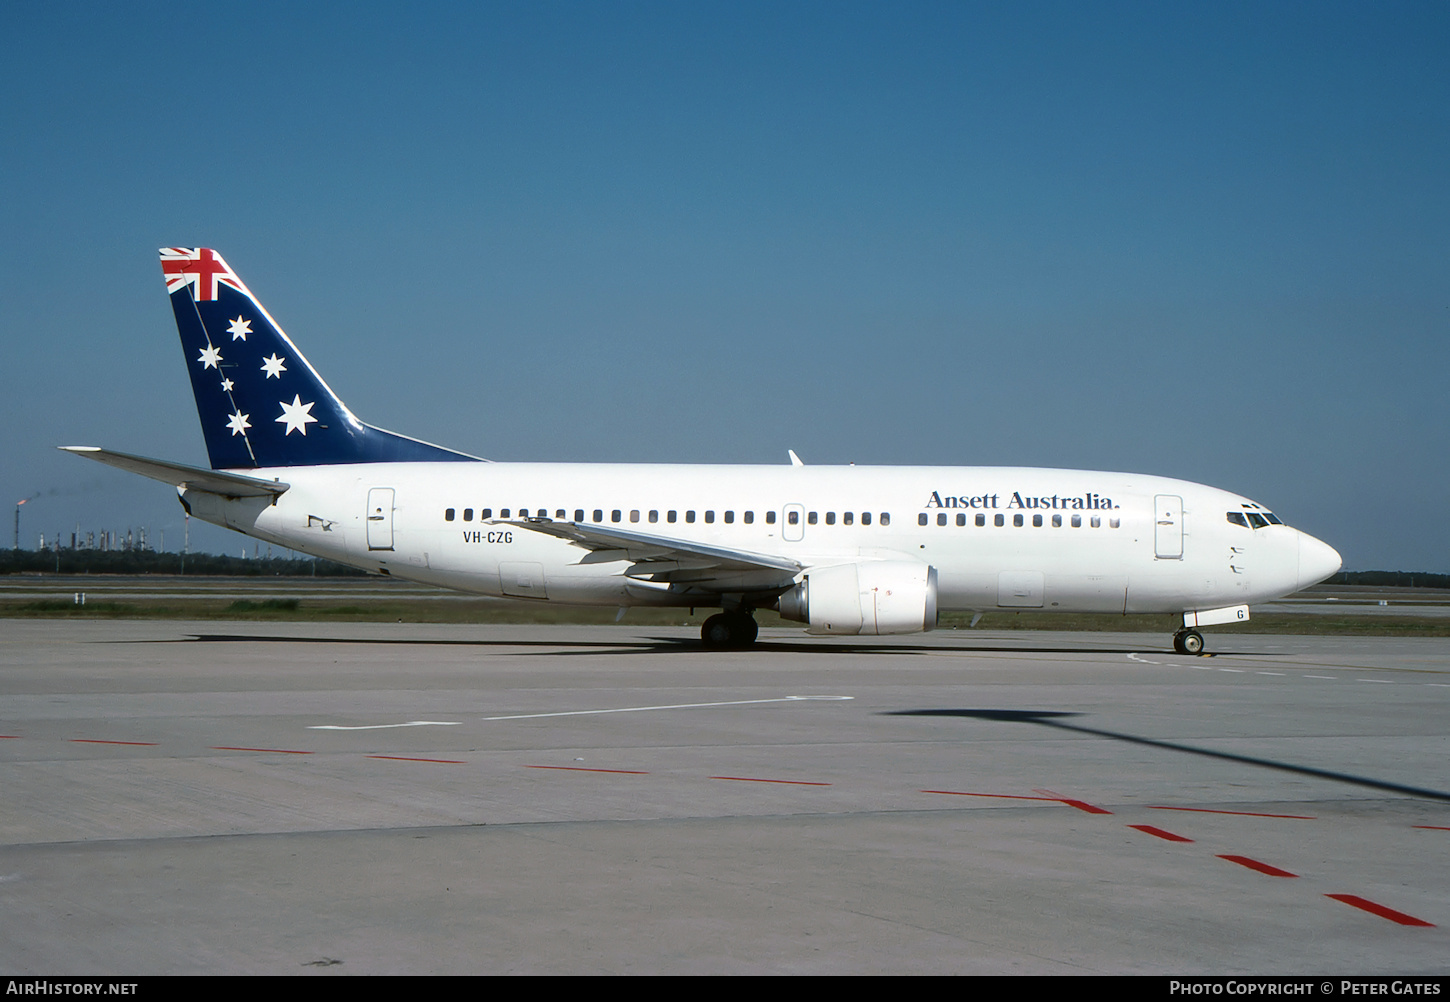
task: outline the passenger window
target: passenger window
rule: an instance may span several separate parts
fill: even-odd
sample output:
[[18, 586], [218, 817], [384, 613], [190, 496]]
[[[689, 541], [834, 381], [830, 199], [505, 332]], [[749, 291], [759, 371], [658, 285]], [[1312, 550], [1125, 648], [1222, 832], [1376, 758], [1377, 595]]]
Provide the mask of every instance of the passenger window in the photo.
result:
[[508, 519], [510, 516], [510, 509], [501, 509], [500, 514], [500, 518], [504, 519]]
[[776, 522], [776, 513], [774, 510], [766, 511], [765, 519], [767, 524], [774, 525]]
[[724, 512], [724, 523], [730, 524], [734, 522], [734, 510], [728, 510]]
[[704, 514], [704, 521], [708, 524], [713, 524], [715, 520], [715, 512], [712, 510], [706, 510]]
[[668, 510], [666, 518], [668, 523], [674, 524], [677, 520], [677, 512], [674, 510]]
[[521, 519], [525, 519], [529, 517], [529, 510], [526, 508], [522, 508], [519, 510], [518, 517]]
[[[870, 526], [872, 523], [872, 516], [870, 512], [863, 512], [861, 516], [861, 524], [864, 526]], [[890, 520], [883, 516], [883, 524], [887, 524]]]
[[651, 523], [657, 523], [659, 519], [659, 514], [658, 510], [650, 510], [648, 514], [648, 521]]
[[1101, 527], [1101, 518], [1098, 516], [1092, 516], [1090, 520], [1090, 526], [1093, 528], [1097, 528]]
[[808, 513], [807, 518], [807, 523], [811, 525], [817, 524], [817, 513], [813, 511]]
[[848, 526], [853, 524], [853, 512], [845, 512], [843, 515], [843, 524]]
[[1043, 519], [1041, 514], [1034, 514], [1032, 523], [1034, 527], [1043, 527]]
[[975, 515], [975, 526], [981, 527], [986, 525], [986, 518], [985, 514], [979, 513]]
[[880, 514], [880, 526], [889, 526], [891, 521], [891, 517], [889, 513], [884, 512]]
[[754, 518], [753, 511], [748, 510], [743, 513], [743, 522], [746, 524], [753, 524]]
[[583, 522], [585, 518], [585, 512], [581, 509], [576, 509], [574, 513], [574, 521], [579, 522]]
[[562, 509], [557, 509], [555, 514], [555, 518], [559, 520], [563, 520], [567, 519], [567, 514], [566, 510]]
[[834, 525], [836, 521], [836, 513], [832, 512], [827, 512], [825, 516], [825, 523], [828, 525]]
[[480, 510], [479, 517], [481, 521], [492, 519], [492, 510], [487, 508]]
[[1120, 518], [1111, 518], [1109, 521], [1109, 528], [1116, 529], [1120, 527]]
[[787, 520], [790, 525], [795, 525], [799, 524], [799, 513], [795, 511], [791, 511], [787, 513]]
[[622, 511], [617, 509], [611, 511], [611, 521], [614, 523], [619, 523], [622, 518]]
[[629, 519], [631, 523], [638, 523], [640, 518], [640, 510], [631, 510], [630, 513]]
[[945, 513], [938, 513], [936, 520], [938, 526], [943, 526], [947, 525], [948, 520]]
[[1004, 514], [999, 513], [994, 516], [994, 525], [997, 527], [1001, 527], [1005, 525]]
[[1059, 514], [1054, 514], [1052, 517], [1052, 527], [1062, 527], [1062, 516]]
[[695, 523], [695, 512], [692, 510], [687, 510], [685, 513], [685, 521], [688, 523]]
[[1013, 523], [1014, 527], [1022, 527], [1024, 524], [1024, 518], [1021, 512], [1013, 515]]
[[594, 523], [602, 523], [604, 519], [604, 515], [603, 511], [599, 509], [595, 509], [592, 514]]
[[474, 512], [470, 507], [463, 510], [463, 521], [472, 521]]
[[450, 522], [455, 520], [455, 508], [449, 508], [445, 510], [445, 520]]
[[929, 524], [929, 516], [925, 513], [920, 513], [918, 519], [919, 526], [925, 526]]
[[1071, 527], [1081, 527], [1082, 523], [1082, 520], [1080, 515], [1075, 514], [1071, 516]]

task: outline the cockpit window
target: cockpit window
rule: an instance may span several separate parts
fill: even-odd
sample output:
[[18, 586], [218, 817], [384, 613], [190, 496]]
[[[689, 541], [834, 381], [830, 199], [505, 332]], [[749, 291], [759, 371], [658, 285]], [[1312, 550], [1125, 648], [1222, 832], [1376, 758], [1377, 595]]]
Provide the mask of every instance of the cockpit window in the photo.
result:
[[1264, 528], [1271, 524], [1276, 525], [1283, 525], [1282, 521], [1268, 511], [1261, 509], [1257, 511], [1230, 511], [1226, 513], [1227, 520], [1231, 523], [1243, 527], [1255, 529]]

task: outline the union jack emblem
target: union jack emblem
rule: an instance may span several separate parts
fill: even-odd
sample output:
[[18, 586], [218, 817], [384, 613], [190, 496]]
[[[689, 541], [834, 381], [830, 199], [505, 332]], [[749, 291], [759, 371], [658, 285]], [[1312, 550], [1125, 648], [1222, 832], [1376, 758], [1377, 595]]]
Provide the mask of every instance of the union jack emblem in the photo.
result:
[[186, 285], [192, 285], [194, 298], [197, 302], [217, 299], [218, 283], [223, 284], [246, 293], [245, 287], [221, 257], [213, 250], [202, 248], [163, 248], [160, 252], [163, 272], [169, 294]]

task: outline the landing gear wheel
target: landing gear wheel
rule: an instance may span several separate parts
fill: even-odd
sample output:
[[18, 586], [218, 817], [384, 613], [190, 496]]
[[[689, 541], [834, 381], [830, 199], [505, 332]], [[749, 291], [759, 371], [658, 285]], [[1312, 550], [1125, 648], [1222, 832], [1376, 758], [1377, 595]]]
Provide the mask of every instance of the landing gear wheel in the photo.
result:
[[1195, 630], [1181, 630], [1174, 635], [1174, 650], [1181, 654], [1196, 655], [1202, 652], [1204, 645], [1204, 640], [1201, 634]]
[[749, 613], [737, 612], [712, 615], [702, 625], [701, 638], [705, 647], [713, 649], [744, 648], [753, 645], [758, 635], [758, 626]]
[[733, 638], [733, 631], [728, 617], [723, 614], [715, 614], [706, 619], [702, 626], [701, 633], [701, 638], [705, 647], [713, 649], [723, 649], [729, 647]]
[[735, 619], [734, 625], [736, 629], [734, 646], [743, 648], [752, 646], [756, 641], [758, 634], [758, 625], [751, 615], [747, 613], [741, 613]]

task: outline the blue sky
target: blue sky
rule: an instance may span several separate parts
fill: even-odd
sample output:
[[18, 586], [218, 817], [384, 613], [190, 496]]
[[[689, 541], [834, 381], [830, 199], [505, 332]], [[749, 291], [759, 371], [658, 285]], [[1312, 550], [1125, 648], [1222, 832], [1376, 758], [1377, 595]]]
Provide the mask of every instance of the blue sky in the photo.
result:
[[[148, 526], [175, 550], [182, 516], [168, 489], [55, 452], [55, 444], [93, 444], [204, 465], [205, 454], [154, 249], [198, 245], [217, 247], [354, 411], [372, 423], [496, 459], [779, 463], [791, 447], [812, 463], [1027, 465], [1154, 472], [1240, 490], [1341, 549], [1348, 567], [1449, 571], [1450, 159], [1450, 8], [1442, 4], [770, 4], [534, 3], [507, 4], [7, 5], [0, 17], [0, 329], [0, 484], [25, 506], [23, 545], [45, 532]], [[239, 551], [241, 536], [193, 525], [193, 548]]]

